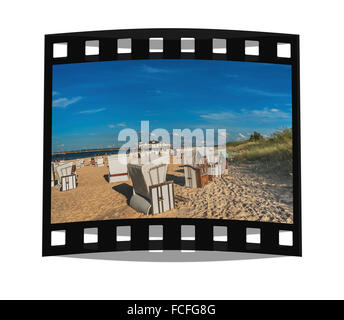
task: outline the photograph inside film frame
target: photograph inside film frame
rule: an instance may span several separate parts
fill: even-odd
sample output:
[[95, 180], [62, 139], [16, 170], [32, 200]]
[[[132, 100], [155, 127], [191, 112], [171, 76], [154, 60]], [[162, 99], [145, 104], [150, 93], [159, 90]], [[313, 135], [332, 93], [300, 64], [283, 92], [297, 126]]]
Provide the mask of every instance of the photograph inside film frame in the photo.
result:
[[190, 60], [157, 60], [144, 60], [93, 62], [52, 65], [51, 199], [51, 224], [63, 223], [123, 219], [185, 218], [204, 219], [220, 219], [293, 224], [292, 70], [291, 65], [232, 61]]

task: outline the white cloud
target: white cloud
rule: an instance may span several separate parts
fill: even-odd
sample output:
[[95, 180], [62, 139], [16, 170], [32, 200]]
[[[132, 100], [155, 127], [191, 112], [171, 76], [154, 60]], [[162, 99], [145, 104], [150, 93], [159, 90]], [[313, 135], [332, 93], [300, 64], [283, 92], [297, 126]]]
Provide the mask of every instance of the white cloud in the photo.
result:
[[124, 123], [120, 123], [116, 124], [109, 124], [108, 127], [112, 129], [116, 127], [126, 127], [126, 124]]
[[81, 111], [80, 110], [79, 114], [92, 114], [104, 111], [107, 109], [105, 108], [99, 108], [97, 109], [92, 109]]
[[279, 119], [283, 118], [286, 119], [290, 118], [291, 120], [291, 114], [286, 112], [281, 111], [277, 109], [273, 109], [269, 110], [268, 108], [264, 108], [263, 110], [253, 110], [252, 113], [253, 116], [257, 116], [266, 119], [274, 119], [279, 118]]
[[287, 119], [291, 119], [291, 113], [282, 111], [276, 108], [270, 109], [264, 108], [262, 109], [254, 109], [256, 110], [243, 109], [239, 110], [242, 112], [222, 112], [205, 114], [200, 116], [201, 118], [213, 121], [225, 121], [232, 120], [241, 121], [249, 119], [252, 120], [264, 120]]
[[53, 107], [64, 108], [68, 106], [77, 102], [83, 98], [79, 96], [77, 97], [69, 98], [63, 97], [65, 98], [60, 98], [53, 100], [52, 105]]
[[241, 138], [246, 138], [246, 136], [241, 133], [238, 133], [238, 136]]
[[219, 136], [225, 137], [230, 135], [226, 132], [221, 131], [220, 133], [219, 131]]
[[232, 112], [221, 112], [217, 113], [213, 113], [202, 115], [200, 117], [205, 119], [214, 120], [220, 120], [229, 119], [227, 118], [233, 119], [237, 117], [237, 114], [236, 114]]

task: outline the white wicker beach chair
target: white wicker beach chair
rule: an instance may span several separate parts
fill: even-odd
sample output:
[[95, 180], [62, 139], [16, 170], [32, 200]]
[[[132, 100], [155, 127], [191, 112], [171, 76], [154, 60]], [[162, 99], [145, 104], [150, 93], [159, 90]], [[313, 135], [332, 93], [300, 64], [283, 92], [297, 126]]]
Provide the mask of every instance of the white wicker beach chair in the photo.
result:
[[130, 206], [136, 210], [145, 214], [153, 213], [154, 214], [171, 210], [175, 207], [174, 200], [174, 188], [173, 181], [166, 181], [167, 164], [163, 164], [157, 165], [149, 163], [141, 165], [128, 164], [128, 171], [133, 184], [133, 194], [130, 200]]
[[104, 166], [104, 161], [103, 157], [100, 157], [96, 159], [96, 166], [99, 167]]
[[188, 148], [184, 154], [184, 163], [185, 187], [197, 188], [195, 187], [200, 188], [204, 186], [207, 182], [211, 180], [211, 175], [210, 177], [208, 171], [209, 165], [205, 159], [206, 159], [199, 150], [193, 149], [191, 152]]
[[207, 183], [212, 180], [207, 170], [208, 166], [199, 165], [199, 166], [188, 165], [184, 165], [185, 186], [187, 187], [194, 188], [201, 188]]
[[207, 146], [209, 147], [204, 147], [204, 154], [203, 154], [206, 159], [208, 163], [212, 163], [216, 162], [216, 159], [217, 155], [215, 151], [215, 148], [213, 147], [211, 147]]
[[56, 169], [57, 176], [58, 180], [58, 184], [56, 186], [57, 189], [61, 191], [65, 191], [69, 190], [74, 189], [77, 187], [77, 180], [76, 167], [73, 162], [69, 162], [57, 166]]
[[198, 187], [197, 170], [199, 169], [190, 165], [184, 165], [185, 187], [195, 188]]
[[111, 155], [107, 157], [108, 161], [108, 170], [109, 168], [108, 179], [109, 183], [125, 181], [128, 181], [128, 171], [127, 167], [128, 159], [126, 155], [127, 154], [118, 154], [116, 155]]
[[219, 155], [214, 157], [213, 162], [211, 162], [209, 163], [208, 174], [212, 176], [221, 176], [226, 173], [227, 173], [226, 164], [226, 159], [221, 152]]
[[208, 163], [209, 165], [208, 170], [208, 174], [212, 176], [221, 176], [221, 171], [219, 165], [219, 158], [218, 156], [214, 156], [211, 162], [210, 160]]
[[79, 168], [83, 168], [84, 166], [84, 159], [77, 159], [76, 162], [76, 168], [78, 169]]

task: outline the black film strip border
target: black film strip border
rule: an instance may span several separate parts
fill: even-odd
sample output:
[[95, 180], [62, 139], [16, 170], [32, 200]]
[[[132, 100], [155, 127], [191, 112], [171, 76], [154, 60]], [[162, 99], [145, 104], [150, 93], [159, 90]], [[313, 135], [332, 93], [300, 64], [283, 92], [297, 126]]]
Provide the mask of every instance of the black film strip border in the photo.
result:
[[[45, 39], [44, 149], [43, 200], [43, 256], [54, 255], [131, 250], [205, 250], [228, 251], [275, 254], [301, 256], [301, 188], [300, 145], [300, 89], [299, 66], [299, 35], [256, 32], [197, 29], [134, 29], [132, 30], [120, 30], [87, 32], [47, 35]], [[51, 144], [52, 86], [52, 66], [59, 64], [119, 60], [133, 60], [135, 59], [195, 59], [241, 61], [292, 65], [293, 140], [293, 176], [294, 224], [284, 224], [229, 220], [201, 219], [183, 219], [165, 218], [114, 220], [50, 224], [51, 194], [50, 178]], [[131, 226], [131, 241], [116, 242], [116, 226]], [[213, 230], [215, 226], [227, 226], [228, 242], [213, 241]], [[246, 243], [246, 228], [255, 228], [260, 229], [261, 240], [259, 244]], [[66, 237], [64, 246], [51, 246], [51, 231], [64, 230]], [[293, 246], [279, 246], [279, 234], [280, 230], [293, 231]], [[89, 244], [83, 242], [85, 228], [98, 228], [98, 242]], [[67, 43], [68, 49], [67, 57], [53, 58], [53, 43]], [[149, 225], [163, 225], [163, 240], [149, 240]], [[195, 225], [195, 240], [181, 240], [181, 225]], [[277, 58], [277, 43], [289, 43], [291, 47], [291, 58]], [[131, 53], [117, 54], [117, 40], [131, 38]], [[259, 56], [245, 55], [245, 41], [259, 41]], [[163, 38], [163, 52], [149, 52], [149, 38]], [[181, 52], [181, 38], [194, 38], [195, 53]], [[99, 40], [99, 54], [87, 56], [85, 50], [86, 41]], [[213, 53], [213, 39], [226, 39], [226, 54]]]

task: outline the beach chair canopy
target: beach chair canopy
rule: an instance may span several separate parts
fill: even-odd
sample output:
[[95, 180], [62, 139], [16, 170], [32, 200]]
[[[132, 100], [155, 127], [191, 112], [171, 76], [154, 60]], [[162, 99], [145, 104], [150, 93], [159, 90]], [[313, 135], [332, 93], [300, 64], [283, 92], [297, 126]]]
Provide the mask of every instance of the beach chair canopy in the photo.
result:
[[58, 176], [58, 180], [60, 181], [61, 177], [70, 175], [74, 173], [73, 170], [74, 163], [73, 162], [70, 162], [66, 163], [59, 165], [56, 167], [56, 171]]
[[108, 161], [109, 171], [110, 174], [127, 173], [127, 167], [128, 159], [126, 155], [127, 154], [117, 154], [115, 155], [110, 155], [107, 157]]
[[128, 173], [132, 180], [134, 191], [135, 193], [140, 195], [148, 199], [150, 198], [149, 189], [150, 186], [155, 185], [162, 183], [166, 181], [167, 165], [165, 164], [156, 165], [151, 163], [141, 164], [141, 165], [129, 163], [128, 166]]

